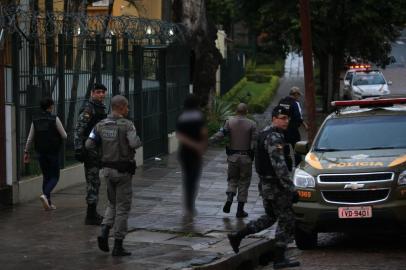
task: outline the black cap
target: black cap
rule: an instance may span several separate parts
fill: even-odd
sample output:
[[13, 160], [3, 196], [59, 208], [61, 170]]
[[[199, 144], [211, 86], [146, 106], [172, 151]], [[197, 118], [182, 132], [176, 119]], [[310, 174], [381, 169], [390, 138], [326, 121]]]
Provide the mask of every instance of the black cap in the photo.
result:
[[99, 83], [95, 83], [93, 87], [92, 91], [97, 90], [102, 90], [107, 91], [107, 89], [103, 84]]
[[278, 105], [275, 107], [274, 108], [272, 112], [272, 117], [276, 117], [282, 114], [282, 115], [286, 115], [289, 116], [289, 110], [282, 106]]

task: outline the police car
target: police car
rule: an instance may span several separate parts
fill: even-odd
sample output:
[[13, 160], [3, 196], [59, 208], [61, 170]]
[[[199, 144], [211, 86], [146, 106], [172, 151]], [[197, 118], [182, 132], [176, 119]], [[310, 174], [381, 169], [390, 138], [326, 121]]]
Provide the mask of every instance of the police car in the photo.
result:
[[404, 228], [406, 223], [406, 98], [398, 98], [390, 99], [376, 98], [376, 99], [353, 101], [337, 101], [332, 104], [338, 109], [326, 118], [312, 144], [303, 141], [296, 144], [295, 151], [306, 156], [303, 162], [295, 169], [293, 181], [299, 196], [299, 202], [293, 205], [297, 222], [295, 238], [297, 246], [302, 249], [314, 248], [317, 244], [317, 232], [323, 232], [350, 231], [355, 232], [390, 230]]
[[350, 88], [352, 79], [355, 72], [360, 71], [366, 71], [370, 69], [372, 65], [368, 64], [352, 64], [348, 66], [348, 69], [345, 74], [343, 80], [343, 93], [344, 99], [351, 99]]
[[372, 97], [376, 97], [390, 94], [390, 91], [387, 85], [391, 85], [393, 83], [390, 81], [386, 81], [381, 71], [377, 70], [366, 70], [364, 71], [355, 71], [352, 76], [349, 88], [351, 93], [349, 94], [352, 99], [362, 99]]

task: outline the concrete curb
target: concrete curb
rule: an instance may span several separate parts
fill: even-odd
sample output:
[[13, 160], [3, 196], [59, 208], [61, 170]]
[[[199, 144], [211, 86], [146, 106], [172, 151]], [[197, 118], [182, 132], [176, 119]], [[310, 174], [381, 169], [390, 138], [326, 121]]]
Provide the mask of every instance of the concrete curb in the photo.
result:
[[239, 253], [231, 256], [225, 257], [210, 264], [202, 266], [193, 267], [193, 269], [206, 270], [222, 270], [226, 269], [241, 270], [249, 270], [253, 269], [261, 263], [270, 261], [272, 252], [274, 248], [274, 240], [263, 239], [246, 246], [241, 249]]

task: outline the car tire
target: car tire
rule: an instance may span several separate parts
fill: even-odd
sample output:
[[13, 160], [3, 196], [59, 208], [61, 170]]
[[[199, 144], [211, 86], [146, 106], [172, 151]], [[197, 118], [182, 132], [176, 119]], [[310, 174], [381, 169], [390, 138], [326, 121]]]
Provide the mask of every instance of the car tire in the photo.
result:
[[313, 249], [317, 247], [317, 232], [311, 231], [312, 232], [305, 231], [302, 229], [297, 227], [295, 231], [295, 239], [297, 247], [302, 250], [306, 250]]

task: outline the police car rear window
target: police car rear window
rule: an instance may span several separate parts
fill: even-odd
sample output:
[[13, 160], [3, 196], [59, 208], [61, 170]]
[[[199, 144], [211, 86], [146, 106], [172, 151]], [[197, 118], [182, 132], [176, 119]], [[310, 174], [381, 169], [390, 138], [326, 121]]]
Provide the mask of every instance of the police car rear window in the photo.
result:
[[356, 150], [392, 149], [393, 148], [406, 148], [406, 115], [389, 115], [387, 116], [371, 116], [329, 119], [325, 124], [320, 132], [315, 144], [315, 151], [333, 151]]

